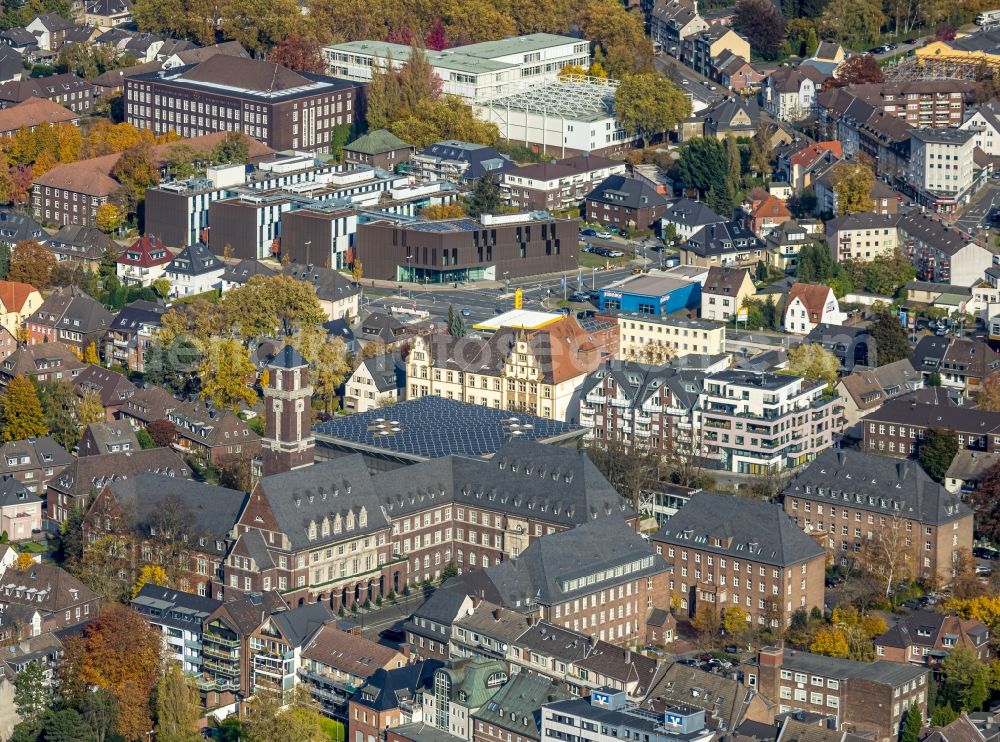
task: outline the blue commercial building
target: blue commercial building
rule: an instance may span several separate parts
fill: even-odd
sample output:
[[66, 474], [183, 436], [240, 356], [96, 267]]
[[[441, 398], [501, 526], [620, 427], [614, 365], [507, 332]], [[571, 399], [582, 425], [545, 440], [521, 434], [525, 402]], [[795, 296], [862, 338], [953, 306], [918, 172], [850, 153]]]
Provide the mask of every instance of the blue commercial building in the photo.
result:
[[609, 286], [600, 290], [599, 307], [602, 311], [618, 310], [624, 312], [658, 315], [667, 315], [682, 310], [701, 307], [701, 283], [697, 281], [688, 281], [672, 277], [644, 274], [626, 280], [619, 284]]

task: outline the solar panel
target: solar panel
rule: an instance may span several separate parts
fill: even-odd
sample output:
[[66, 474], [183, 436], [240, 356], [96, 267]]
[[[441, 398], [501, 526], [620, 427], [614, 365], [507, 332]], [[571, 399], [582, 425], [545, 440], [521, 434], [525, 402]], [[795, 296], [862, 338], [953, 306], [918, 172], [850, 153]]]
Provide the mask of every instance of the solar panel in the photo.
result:
[[426, 458], [436, 458], [453, 454], [474, 456], [491, 454], [512, 438], [527, 440], [544, 439], [581, 429], [577, 425], [518, 412], [497, 409], [445, 399], [435, 396], [428, 396], [418, 399], [399, 403], [388, 409], [381, 409], [342, 417], [319, 424], [313, 428], [314, 435]]

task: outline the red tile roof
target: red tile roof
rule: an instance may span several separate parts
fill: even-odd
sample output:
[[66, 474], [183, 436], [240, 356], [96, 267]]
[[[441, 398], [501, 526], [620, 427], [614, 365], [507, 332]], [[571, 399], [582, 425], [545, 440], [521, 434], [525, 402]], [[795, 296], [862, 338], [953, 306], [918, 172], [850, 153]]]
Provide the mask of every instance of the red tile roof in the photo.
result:
[[166, 264], [172, 260], [173, 255], [155, 235], [145, 235], [137, 240], [119, 256], [117, 263], [147, 268]]
[[7, 312], [16, 312], [20, 313], [29, 295], [38, 289], [28, 284], [20, 282], [3, 280], [5, 281], [0, 281], [0, 299]]
[[832, 291], [829, 286], [805, 283], [796, 283], [792, 285], [785, 307], [790, 306], [796, 298], [800, 299], [809, 313], [812, 320], [822, 318], [825, 305]]

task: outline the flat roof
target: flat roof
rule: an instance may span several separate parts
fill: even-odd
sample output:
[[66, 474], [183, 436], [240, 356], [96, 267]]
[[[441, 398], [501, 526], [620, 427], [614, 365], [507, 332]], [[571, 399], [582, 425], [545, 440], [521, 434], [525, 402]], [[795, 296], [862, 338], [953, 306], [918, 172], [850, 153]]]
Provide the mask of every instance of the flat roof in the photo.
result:
[[593, 78], [578, 79], [573, 76], [544, 83], [484, 102], [480, 107], [502, 111], [507, 109], [541, 113], [573, 121], [594, 122], [614, 118], [614, 101], [618, 81]]
[[515, 309], [496, 316], [474, 325], [473, 329], [494, 332], [502, 328], [507, 328], [529, 330], [539, 329], [565, 318], [563, 314], [521, 309]]
[[614, 311], [601, 313], [619, 320], [634, 320], [669, 326], [683, 327], [708, 331], [725, 330], [725, 325], [720, 323], [677, 315], [663, 315], [629, 312]]
[[681, 288], [688, 286], [695, 282], [667, 276], [655, 276], [645, 274], [625, 279], [619, 283], [610, 285], [600, 291], [610, 290], [652, 296], [663, 296]]
[[425, 460], [449, 455], [488, 456], [512, 439], [546, 442], [572, 439], [584, 435], [585, 429], [578, 425], [429, 395], [413, 400], [398, 403], [389, 408], [382, 408], [337, 418], [314, 426], [313, 432], [318, 442], [363, 453], [396, 455], [414, 460]]

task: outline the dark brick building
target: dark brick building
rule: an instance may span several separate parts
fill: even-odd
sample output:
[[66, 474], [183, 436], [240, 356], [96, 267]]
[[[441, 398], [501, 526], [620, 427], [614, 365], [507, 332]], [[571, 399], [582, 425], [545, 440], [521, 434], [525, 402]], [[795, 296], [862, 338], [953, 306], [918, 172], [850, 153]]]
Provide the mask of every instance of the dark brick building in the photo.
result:
[[295, 149], [329, 153], [336, 126], [352, 126], [363, 117], [361, 85], [310, 73], [297, 73], [274, 63], [218, 54], [198, 64], [136, 76], [125, 80], [125, 118], [129, 123], [161, 135], [171, 131], [189, 137], [223, 131], [239, 131], [265, 142], [274, 149]]
[[309, 383], [308, 364], [300, 354], [287, 344], [275, 357], [268, 366], [268, 385], [264, 392], [266, 409], [265, 436], [262, 443], [263, 474], [267, 476], [310, 465], [313, 461], [315, 444], [311, 429], [311, 402], [312, 388]]
[[356, 256], [363, 262], [366, 276], [384, 280], [410, 280], [434, 283], [510, 278], [575, 269], [577, 265], [577, 222], [568, 220], [522, 214], [496, 217], [484, 215], [481, 220], [465, 219], [438, 221], [398, 222], [383, 220], [358, 225]]
[[928, 427], [955, 431], [958, 436], [959, 447], [975, 451], [1000, 452], [1000, 413], [943, 403], [939, 405], [935, 396], [932, 402], [909, 399], [900, 399], [887, 403], [863, 419], [863, 451], [891, 456], [916, 457]]

